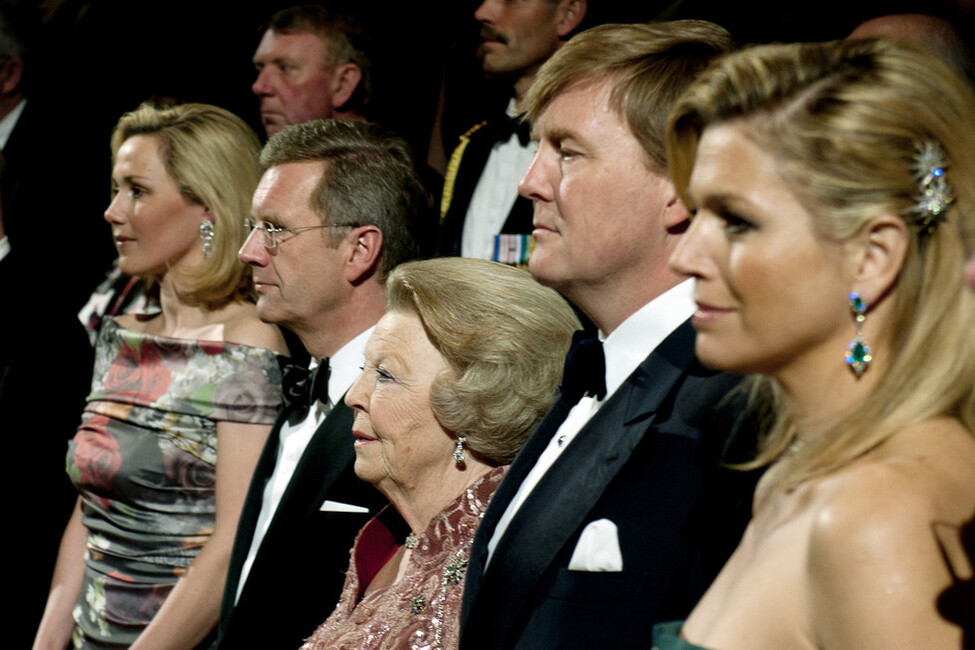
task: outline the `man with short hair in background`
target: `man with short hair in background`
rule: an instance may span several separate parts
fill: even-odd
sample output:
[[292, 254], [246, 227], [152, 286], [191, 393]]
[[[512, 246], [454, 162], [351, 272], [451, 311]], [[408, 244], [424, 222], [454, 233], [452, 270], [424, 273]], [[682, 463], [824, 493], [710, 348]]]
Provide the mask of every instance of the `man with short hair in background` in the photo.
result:
[[287, 126], [315, 119], [362, 119], [370, 98], [371, 84], [371, 65], [368, 36], [352, 15], [336, 8], [322, 5], [303, 5], [282, 10], [273, 15], [252, 59], [258, 75], [251, 89], [260, 101], [261, 121], [269, 137]]

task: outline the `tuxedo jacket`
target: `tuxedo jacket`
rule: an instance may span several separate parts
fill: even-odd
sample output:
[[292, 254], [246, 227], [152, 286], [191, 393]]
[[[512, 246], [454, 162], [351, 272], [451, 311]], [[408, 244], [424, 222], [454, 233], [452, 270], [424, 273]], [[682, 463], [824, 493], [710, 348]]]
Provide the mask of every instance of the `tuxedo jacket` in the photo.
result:
[[[280, 430], [290, 411], [288, 407], [279, 414], [256, 468], [242, 511], [232, 553], [221, 609], [217, 646], [222, 649], [297, 648], [332, 612], [341, 592], [355, 535], [387, 501], [374, 487], [358, 478], [353, 472], [354, 454], [352, 429], [353, 411], [340, 401], [329, 413], [311, 439], [301, 458], [272, 519], [249, 573], [243, 591], [235, 604], [243, 564], [248, 554], [267, 482], [277, 460]], [[369, 513], [324, 512], [320, 509], [325, 500], [367, 507]]]
[[[476, 535], [467, 576], [461, 620], [461, 649], [648, 648], [654, 622], [686, 617], [740, 539], [749, 515], [752, 481], [741, 481], [718, 463], [737, 417], [730, 410], [714, 409], [741, 378], [704, 369], [693, 356], [694, 333], [687, 321], [655, 349], [588, 422], [534, 488], [508, 526], [486, 570], [487, 547], [500, 517], [571, 407], [560, 397], [515, 461], [495, 495]], [[570, 558], [585, 525], [604, 518], [616, 523], [623, 571], [595, 572], [568, 570]]]
[[[441, 215], [437, 249], [438, 256], [460, 256], [464, 222], [474, 192], [494, 145], [501, 139], [506, 140], [511, 136], [506, 123], [511, 120], [503, 113], [498, 119], [479, 123], [460, 137], [460, 142], [451, 155], [445, 179], [441, 201]], [[516, 199], [501, 230], [501, 234], [530, 234], [533, 229], [533, 207], [531, 201], [519, 195]]]

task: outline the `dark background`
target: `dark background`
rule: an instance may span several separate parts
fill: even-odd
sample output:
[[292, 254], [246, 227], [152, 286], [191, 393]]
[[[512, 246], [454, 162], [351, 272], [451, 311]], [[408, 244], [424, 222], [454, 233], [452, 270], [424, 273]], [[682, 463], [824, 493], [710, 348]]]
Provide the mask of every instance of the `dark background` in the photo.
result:
[[[273, 12], [295, 2], [211, 0], [170, 0], [161, 3], [138, 0], [50, 0], [14, 3], [44, 22], [35, 40], [32, 90], [59, 104], [61, 116], [103, 143], [92, 155], [92, 164], [107, 165], [107, 139], [113, 124], [123, 112], [152, 96], [168, 96], [187, 101], [201, 101], [224, 106], [244, 118], [261, 134], [256, 100], [249, 90], [254, 76], [251, 56], [262, 33], [262, 25]], [[375, 119], [406, 136], [423, 159], [435, 107], [440, 76], [445, 64], [448, 77], [448, 137], [467, 126], [459, 126], [492, 92], [491, 84], [481, 84], [474, 54], [478, 26], [472, 18], [477, 0], [430, 0], [410, 3], [373, 0], [351, 2], [374, 32], [379, 49]], [[971, 41], [975, 0], [908, 2], [869, 0], [788, 1], [779, 3], [721, 0], [628, 2], [591, 0], [587, 22], [642, 21], [661, 16], [703, 18], [722, 24], [741, 42], [841, 39], [865, 18], [888, 13], [917, 12], [947, 16]]]
[[[256, 99], [249, 90], [255, 75], [251, 59], [269, 16], [292, 2], [220, 0], [50, 0], [12, 3], [34, 25], [25, 83], [31, 100], [26, 111], [30, 194], [17, 223], [22, 230], [17, 277], [4, 279], [0, 353], [17, 353], [17, 368], [34, 374], [7, 380], [22, 390], [3, 394], [11, 406], [0, 403], [0, 432], [16, 444], [9, 450], [16, 466], [8, 482], [20, 489], [8, 518], [20, 543], [32, 580], [18, 597], [22, 611], [9, 647], [28, 647], [43, 605], [57, 542], [75, 493], [63, 474], [64, 440], [72, 435], [80, 407], [69, 400], [68, 378], [81, 379], [76, 393], [83, 396], [90, 372], [90, 351], [80, 331], [63, 334], [60, 328], [79, 327], [73, 316], [115, 255], [108, 226], [101, 216], [109, 203], [110, 131], [120, 116], [150, 97], [213, 103], [235, 112], [263, 136]], [[479, 25], [472, 19], [477, 0], [430, 0], [410, 3], [375, 0], [345, 0], [360, 11], [378, 43], [373, 119], [404, 135], [424, 161], [442, 77], [447, 79], [444, 143], [448, 154], [459, 134], [486, 114], [485, 109], [506, 103], [511, 81], [483, 81], [474, 54]], [[588, 23], [645, 21], [659, 17], [709, 19], [726, 27], [741, 43], [841, 39], [866, 18], [892, 13], [930, 13], [950, 19], [972, 46], [975, 0], [932, 0], [925, 3], [869, 0], [790, 1], [778, 3], [724, 0], [629, 2], [590, 0]], [[68, 350], [72, 335], [80, 336], [81, 355]]]

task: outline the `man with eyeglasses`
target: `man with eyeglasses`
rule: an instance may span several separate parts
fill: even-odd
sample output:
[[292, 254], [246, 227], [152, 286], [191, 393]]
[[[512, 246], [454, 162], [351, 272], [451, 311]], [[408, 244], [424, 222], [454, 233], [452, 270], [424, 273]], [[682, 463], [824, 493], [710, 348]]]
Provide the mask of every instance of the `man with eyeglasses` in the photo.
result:
[[355, 477], [351, 411], [342, 398], [361, 369], [364, 343], [385, 309], [384, 280], [393, 266], [416, 257], [415, 224], [430, 208], [428, 195], [418, 179], [405, 143], [366, 122], [317, 120], [288, 127], [270, 139], [261, 154], [263, 173], [252, 203], [251, 233], [239, 251], [239, 259], [252, 267], [261, 319], [291, 329], [312, 356], [310, 368], [290, 367], [285, 372], [285, 403], [256, 468], [240, 519], [222, 603], [218, 643], [219, 648], [298, 647], [330, 613], [338, 600], [355, 534], [386, 501], [377, 490]]

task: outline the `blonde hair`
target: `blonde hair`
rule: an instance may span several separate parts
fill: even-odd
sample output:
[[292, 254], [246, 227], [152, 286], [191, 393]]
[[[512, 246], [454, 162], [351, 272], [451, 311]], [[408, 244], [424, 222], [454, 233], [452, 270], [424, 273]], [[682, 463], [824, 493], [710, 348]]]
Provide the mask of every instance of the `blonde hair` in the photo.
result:
[[666, 120], [674, 103], [698, 73], [718, 56], [731, 50], [734, 44], [730, 34], [718, 25], [702, 20], [682, 20], [669, 22], [638, 24], [604, 24], [577, 34], [561, 48], [541, 67], [525, 98], [526, 119], [535, 122], [555, 98], [573, 86], [610, 79], [614, 85], [610, 97], [610, 106], [629, 127], [646, 152], [648, 162], [662, 172], [667, 168], [664, 139]]
[[[710, 126], [731, 121], [775, 159], [780, 174], [814, 218], [822, 236], [842, 241], [854, 235], [871, 218], [880, 214], [898, 215], [907, 223], [911, 238], [896, 286], [896, 301], [890, 323], [891, 344], [885, 376], [866, 401], [792, 459], [783, 487], [835, 470], [872, 449], [906, 425], [942, 415], [958, 418], [969, 431], [975, 430], [975, 346], [972, 341], [975, 297], [964, 285], [965, 239], [975, 227], [975, 98], [970, 88], [935, 56], [907, 43], [873, 39], [827, 43], [762, 46], [730, 55], [711, 68], [684, 94], [672, 114], [667, 141], [672, 177], [684, 200], [701, 133]], [[945, 176], [956, 199], [933, 230], [920, 224], [913, 210], [920, 190], [912, 168], [919, 145], [937, 143], [948, 160]], [[767, 437], [753, 467], [776, 460], [793, 442], [796, 427], [782, 404], [781, 388], [771, 378], [756, 378], [750, 381], [753, 401], [771, 416]]]
[[156, 139], [161, 160], [185, 199], [208, 208], [213, 218], [214, 235], [211, 254], [197, 268], [177, 271], [180, 291], [209, 309], [216, 309], [234, 301], [247, 300], [254, 298], [250, 267], [238, 261], [237, 252], [246, 237], [244, 223], [250, 212], [251, 199], [259, 179], [258, 161], [260, 143], [255, 133], [240, 118], [219, 107], [203, 104], [183, 104], [163, 108], [150, 103], [145, 103], [123, 116], [112, 131], [111, 142], [113, 162], [121, 145], [129, 138], [138, 135], [150, 136]]
[[406, 263], [393, 270], [387, 281], [387, 310], [414, 313], [421, 321], [428, 337], [448, 363], [451, 372], [438, 376], [431, 390], [431, 405], [436, 418], [447, 430], [466, 437], [470, 450], [493, 463], [509, 464], [554, 401], [573, 332], [581, 326], [569, 304], [554, 291], [540, 285], [525, 271], [489, 261], [461, 258], [442, 258]]

